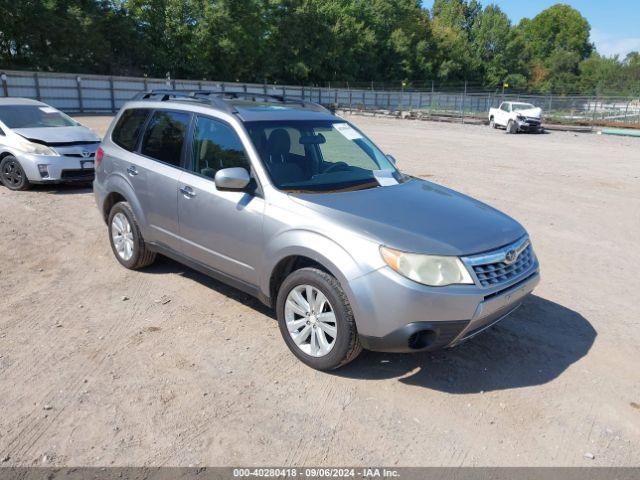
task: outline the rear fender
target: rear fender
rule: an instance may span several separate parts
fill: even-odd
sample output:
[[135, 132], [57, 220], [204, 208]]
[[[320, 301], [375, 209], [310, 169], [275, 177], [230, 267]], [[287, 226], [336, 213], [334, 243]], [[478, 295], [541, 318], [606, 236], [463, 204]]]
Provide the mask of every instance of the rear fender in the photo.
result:
[[109, 176], [105, 186], [105, 190], [110, 193], [118, 193], [124, 197], [131, 207], [136, 217], [136, 220], [142, 232], [143, 237], [146, 236], [147, 226], [146, 216], [135, 193], [135, 192], [131, 185], [121, 174], [114, 173]]

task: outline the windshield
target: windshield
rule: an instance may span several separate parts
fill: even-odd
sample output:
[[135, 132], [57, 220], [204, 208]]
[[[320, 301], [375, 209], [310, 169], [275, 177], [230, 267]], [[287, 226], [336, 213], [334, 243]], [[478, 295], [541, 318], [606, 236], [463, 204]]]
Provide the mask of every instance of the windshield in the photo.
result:
[[534, 105], [525, 103], [513, 103], [512, 105], [512, 109], [513, 111], [517, 111], [531, 109], [535, 108]]
[[354, 190], [398, 184], [406, 180], [389, 159], [365, 136], [346, 122], [316, 121], [278, 121], [276, 122], [253, 122], [245, 124], [250, 136], [275, 186], [280, 189], [293, 192], [321, 192]]
[[5, 105], [0, 107], [0, 119], [8, 128], [31, 128], [76, 126], [79, 124], [63, 113], [52, 107], [47, 106], [29, 105]]

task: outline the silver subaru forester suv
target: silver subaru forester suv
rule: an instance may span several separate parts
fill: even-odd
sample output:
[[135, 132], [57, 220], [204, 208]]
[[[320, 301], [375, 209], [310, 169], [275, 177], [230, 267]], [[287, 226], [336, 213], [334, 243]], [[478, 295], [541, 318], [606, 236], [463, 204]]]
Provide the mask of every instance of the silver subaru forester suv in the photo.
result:
[[514, 311], [539, 282], [539, 266], [526, 231], [518, 222], [485, 204], [441, 186], [399, 172], [392, 157], [385, 154], [355, 126], [318, 105], [275, 96], [241, 93], [152, 91], [125, 105], [114, 119], [96, 155], [95, 198], [108, 227], [112, 251], [123, 266], [134, 269], [151, 265], [158, 252], [251, 294], [275, 309], [283, 338], [294, 355], [314, 369], [335, 369], [354, 359], [362, 349], [392, 352], [415, 352], [456, 345], [486, 329]]

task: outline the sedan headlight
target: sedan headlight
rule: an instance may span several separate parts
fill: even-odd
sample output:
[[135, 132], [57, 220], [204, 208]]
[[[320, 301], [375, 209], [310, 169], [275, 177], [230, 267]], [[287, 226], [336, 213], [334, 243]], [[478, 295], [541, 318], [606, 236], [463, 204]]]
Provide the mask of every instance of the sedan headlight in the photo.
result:
[[37, 143], [31, 142], [27, 140], [22, 140], [18, 142], [18, 148], [23, 152], [36, 155], [40, 155], [57, 156], [59, 155], [56, 151], [49, 147]]
[[426, 255], [402, 252], [388, 247], [381, 246], [380, 251], [383, 259], [391, 268], [400, 274], [416, 282], [430, 286], [445, 286], [453, 284], [472, 284], [474, 283], [467, 269], [459, 257], [451, 256], [440, 256]]

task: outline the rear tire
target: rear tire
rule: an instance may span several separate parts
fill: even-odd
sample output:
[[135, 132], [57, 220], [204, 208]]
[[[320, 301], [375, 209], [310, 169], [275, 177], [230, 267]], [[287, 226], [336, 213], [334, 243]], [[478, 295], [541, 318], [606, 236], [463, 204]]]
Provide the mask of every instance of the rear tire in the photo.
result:
[[113, 253], [120, 264], [129, 269], [136, 270], [150, 265], [156, 260], [156, 252], [151, 251], [144, 242], [142, 235], [134, 214], [130, 206], [127, 202], [118, 202], [110, 210], [108, 221], [110, 242]]
[[[293, 354], [305, 364], [315, 369], [323, 371], [332, 370], [343, 366], [355, 359], [362, 350], [353, 313], [345, 293], [336, 278], [324, 271], [314, 268], [303, 268], [292, 273], [285, 279], [278, 292], [276, 307], [278, 321], [282, 337]], [[322, 335], [323, 340], [330, 344], [329, 352], [323, 353], [313, 349], [314, 336]], [[323, 326], [316, 323], [321, 316], [334, 318]], [[303, 292], [294, 303], [294, 310], [292, 310], [290, 301], [295, 298], [298, 291]], [[319, 297], [317, 292], [321, 293], [326, 301], [321, 304], [322, 300], [314, 303]], [[315, 297], [307, 303], [310, 290]], [[318, 333], [313, 332], [312, 328], [317, 328]], [[316, 345], [324, 343], [318, 339]]]
[[492, 129], [497, 129], [497, 125], [496, 125], [494, 117], [491, 117], [490, 120], [490, 124], [489, 124]]
[[29, 189], [31, 185], [25, 173], [16, 157], [9, 155], [4, 157], [0, 163], [0, 182], [11, 190], [17, 191]]

